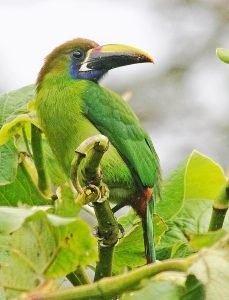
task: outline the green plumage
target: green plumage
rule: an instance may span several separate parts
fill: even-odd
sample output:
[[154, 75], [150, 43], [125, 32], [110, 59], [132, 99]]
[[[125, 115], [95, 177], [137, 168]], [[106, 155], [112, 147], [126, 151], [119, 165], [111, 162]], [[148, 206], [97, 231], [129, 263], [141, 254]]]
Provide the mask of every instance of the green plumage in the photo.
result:
[[[149, 136], [140, 124], [138, 119], [129, 106], [120, 96], [113, 92], [102, 87], [97, 83], [90, 80], [75, 80], [69, 73], [69, 67], [71, 61], [68, 55], [63, 55], [63, 49], [68, 49], [68, 47], [63, 48], [51, 54], [41, 72], [38, 82], [37, 96], [36, 101], [38, 117], [54, 153], [60, 164], [67, 175], [70, 173], [70, 167], [74, 154], [75, 149], [86, 139], [91, 136], [101, 133], [109, 138], [111, 145], [105, 154], [102, 160], [101, 165], [104, 176], [104, 182], [108, 185], [110, 192], [110, 200], [116, 203], [132, 205], [144, 219], [145, 213], [145, 220], [149, 219], [149, 215], [140, 201], [144, 201], [144, 192], [149, 188], [154, 188], [154, 191], [158, 191], [160, 175], [158, 159]], [[136, 205], [137, 201], [139, 201], [139, 211]], [[144, 223], [147, 231], [148, 223]], [[150, 201], [153, 202], [153, 196]]]

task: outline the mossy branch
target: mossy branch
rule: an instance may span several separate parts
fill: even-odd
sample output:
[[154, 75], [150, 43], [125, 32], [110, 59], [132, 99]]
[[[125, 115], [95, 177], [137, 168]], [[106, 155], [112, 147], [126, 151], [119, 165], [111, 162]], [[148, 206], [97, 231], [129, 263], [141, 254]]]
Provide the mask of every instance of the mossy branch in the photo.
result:
[[[106, 185], [102, 181], [102, 171], [100, 167], [100, 162], [104, 154], [107, 150], [109, 146], [109, 141], [104, 135], [97, 135], [89, 138], [82, 143], [76, 150], [76, 156], [72, 162], [71, 175], [73, 184], [79, 193], [77, 201], [81, 201], [82, 204], [86, 204], [92, 202], [94, 207], [95, 213], [98, 223], [98, 240], [99, 260], [96, 266], [95, 277], [96, 281], [104, 277], [111, 276], [112, 268], [112, 263], [114, 247], [118, 240], [119, 232], [119, 226], [113, 214], [107, 199], [109, 196], [109, 191]], [[85, 184], [87, 188], [82, 188], [81, 183]]]
[[38, 294], [35, 292], [26, 299], [33, 300], [65, 300], [76, 299], [80, 300], [93, 299], [110, 299], [121, 294], [130, 290], [137, 286], [143, 279], [149, 278], [159, 273], [166, 271], [171, 271], [186, 272], [196, 258], [196, 255], [193, 255], [187, 258], [183, 259], [164, 260], [166, 261], [144, 266], [137, 269], [126, 274], [121, 275], [113, 277], [101, 279], [99, 281], [89, 285], [85, 285], [78, 287], [65, 289], [48, 293]]
[[109, 203], [107, 200], [101, 203], [94, 203], [94, 207], [96, 216], [98, 221], [98, 235], [100, 240], [98, 245], [99, 249], [99, 260], [96, 266], [95, 277], [95, 281], [96, 281], [104, 277], [111, 276], [112, 270], [112, 266], [114, 247], [118, 241], [119, 235], [119, 227], [117, 222], [110, 207]]

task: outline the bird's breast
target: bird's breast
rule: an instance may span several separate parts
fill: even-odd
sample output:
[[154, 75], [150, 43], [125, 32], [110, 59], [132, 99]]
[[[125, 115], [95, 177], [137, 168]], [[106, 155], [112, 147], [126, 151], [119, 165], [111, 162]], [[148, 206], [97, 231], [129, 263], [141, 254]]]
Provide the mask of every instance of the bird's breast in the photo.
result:
[[[83, 113], [81, 108], [82, 102], [80, 95], [67, 90], [67, 89], [60, 92], [50, 89], [49, 89], [46, 94], [44, 92], [37, 97], [37, 107], [38, 117], [52, 150], [58, 161], [68, 176], [70, 172], [71, 163], [75, 154], [75, 150], [83, 141], [92, 136], [101, 133], [88, 119]], [[110, 144], [108, 151], [105, 153], [101, 163], [102, 170], [104, 175], [104, 180], [110, 189], [112, 194], [119, 198], [113, 201], [117, 202], [123, 197], [124, 199], [136, 189], [133, 177], [128, 167], [113, 145]]]

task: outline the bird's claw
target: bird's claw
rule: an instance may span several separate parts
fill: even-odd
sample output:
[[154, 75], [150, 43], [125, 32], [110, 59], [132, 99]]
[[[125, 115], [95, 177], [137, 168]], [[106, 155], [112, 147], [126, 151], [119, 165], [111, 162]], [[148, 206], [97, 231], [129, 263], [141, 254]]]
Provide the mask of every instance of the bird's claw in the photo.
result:
[[108, 244], [103, 242], [107, 239], [105, 238], [101, 236], [100, 237], [98, 226], [95, 226], [93, 229], [93, 234], [97, 239], [100, 246], [105, 248], [106, 247], [117, 246], [119, 242], [119, 240], [123, 238], [125, 234], [125, 231], [123, 227], [120, 223], [118, 223], [119, 231], [118, 237], [117, 241], [113, 244]]
[[101, 183], [99, 188], [100, 190], [100, 198], [95, 202], [101, 203], [105, 201], [109, 198], [109, 190], [106, 184], [102, 183]]
[[107, 248], [115, 246], [117, 246], [118, 242], [119, 244], [119, 238], [115, 244], [106, 244], [104, 243], [104, 239], [100, 239], [102, 240], [99, 240], [99, 243], [100, 247]]
[[93, 203], [96, 202], [101, 203], [105, 201], [109, 198], [109, 190], [107, 186], [108, 185], [102, 184], [98, 187], [97, 186], [92, 184], [88, 184], [84, 191], [87, 195], [88, 193], [88, 197], [91, 197], [90, 202], [91, 204], [89, 205], [93, 206]]

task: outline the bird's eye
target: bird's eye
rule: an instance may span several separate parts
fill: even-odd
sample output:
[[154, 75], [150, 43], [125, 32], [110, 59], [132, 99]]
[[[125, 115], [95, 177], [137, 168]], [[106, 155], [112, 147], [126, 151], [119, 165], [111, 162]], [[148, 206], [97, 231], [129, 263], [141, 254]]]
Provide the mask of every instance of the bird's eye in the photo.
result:
[[84, 52], [80, 49], [76, 49], [78, 50], [73, 51], [72, 55], [74, 59], [77, 59], [78, 60], [83, 58], [84, 56]]

